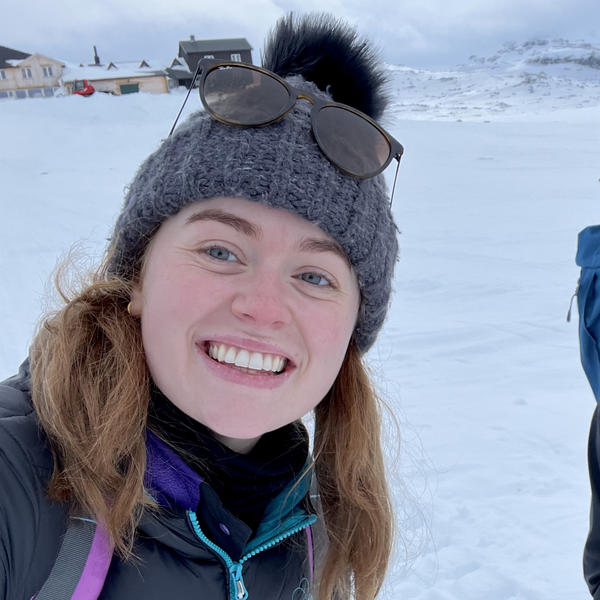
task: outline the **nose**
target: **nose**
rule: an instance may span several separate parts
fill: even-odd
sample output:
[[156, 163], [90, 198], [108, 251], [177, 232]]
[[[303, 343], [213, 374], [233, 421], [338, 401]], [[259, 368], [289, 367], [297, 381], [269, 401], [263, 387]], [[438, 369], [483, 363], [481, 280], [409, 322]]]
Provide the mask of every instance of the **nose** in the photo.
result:
[[282, 285], [273, 277], [263, 276], [254, 280], [241, 288], [235, 295], [231, 305], [232, 313], [241, 320], [253, 325], [277, 329], [289, 324], [291, 319], [291, 311], [286, 301], [285, 292]]

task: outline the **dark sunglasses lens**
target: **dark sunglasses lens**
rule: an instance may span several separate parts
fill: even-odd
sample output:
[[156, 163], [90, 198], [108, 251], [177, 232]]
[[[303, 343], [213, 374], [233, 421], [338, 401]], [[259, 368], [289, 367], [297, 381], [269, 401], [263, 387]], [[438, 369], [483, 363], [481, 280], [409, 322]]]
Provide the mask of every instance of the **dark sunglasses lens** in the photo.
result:
[[277, 80], [267, 74], [248, 68], [232, 66], [222, 66], [210, 71], [204, 80], [203, 93], [205, 102], [210, 112], [216, 117], [229, 123], [248, 126], [265, 125], [279, 118], [285, 111], [289, 103], [290, 96], [287, 89]]
[[329, 159], [344, 170], [356, 176], [363, 177], [371, 176], [379, 172], [389, 159], [391, 151], [390, 143], [384, 134], [371, 123], [356, 113], [338, 106], [325, 106], [316, 114], [315, 134], [322, 149]]

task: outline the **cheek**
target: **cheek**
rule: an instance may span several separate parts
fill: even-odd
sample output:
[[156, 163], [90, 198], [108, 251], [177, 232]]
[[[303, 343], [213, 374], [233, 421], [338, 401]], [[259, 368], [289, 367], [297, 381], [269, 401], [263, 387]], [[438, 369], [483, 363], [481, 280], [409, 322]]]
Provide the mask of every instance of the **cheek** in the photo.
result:
[[159, 272], [152, 274], [144, 288], [144, 308], [143, 317], [152, 316], [156, 317], [160, 315], [176, 322], [189, 317], [195, 312], [201, 313], [212, 300], [219, 291], [214, 289], [207, 278], [199, 278], [195, 272], [182, 272], [175, 268], [166, 267]]
[[340, 365], [346, 352], [349, 341], [354, 330], [356, 319], [356, 312], [353, 307], [347, 309], [335, 307], [336, 309], [312, 316], [310, 328], [310, 340], [315, 355], [324, 357], [326, 364], [335, 365]]
[[194, 301], [193, 287], [190, 281], [175, 278], [172, 271], [164, 270], [160, 272], [149, 273], [144, 283], [142, 294], [141, 322], [143, 343], [147, 358], [155, 366], [157, 360], [164, 361], [176, 357], [177, 341], [181, 336], [181, 332], [186, 329], [186, 324], [195, 318], [196, 311], [200, 308]]

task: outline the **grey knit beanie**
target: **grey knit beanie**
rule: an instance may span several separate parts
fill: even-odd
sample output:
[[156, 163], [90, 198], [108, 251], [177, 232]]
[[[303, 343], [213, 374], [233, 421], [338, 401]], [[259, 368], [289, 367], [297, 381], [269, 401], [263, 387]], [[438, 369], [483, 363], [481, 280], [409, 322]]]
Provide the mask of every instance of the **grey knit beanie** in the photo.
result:
[[[362, 301], [354, 337], [359, 351], [366, 352], [373, 343], [386, 315], [390, 296], [393, 271], [398, 251], [395, 227], [389, 207], [389, 196], [382, 176], [360, 180], [345, 175], [329, 162], [316, 144], [311, 130], [310, 103], [300, 100], [282, 120], [269, 126], [257, 128], [236, 127], [221, 124], [202, 111], [193, 114], [142, 164], [129, 188], [112, 236], [112, 257], [108, 268], [111, 273], [131, 279], [137, 276], [146, 246], [160, 224], [188, 204], [204, 199], [227, 196], [242, 197], [270, 207], [287, 209], [315, 224], [335, 239], [344, 249], [357, 275]], [[316, 85], [297, 76], [287, 78], [292, 84], [316, 96], [327, 97]]]

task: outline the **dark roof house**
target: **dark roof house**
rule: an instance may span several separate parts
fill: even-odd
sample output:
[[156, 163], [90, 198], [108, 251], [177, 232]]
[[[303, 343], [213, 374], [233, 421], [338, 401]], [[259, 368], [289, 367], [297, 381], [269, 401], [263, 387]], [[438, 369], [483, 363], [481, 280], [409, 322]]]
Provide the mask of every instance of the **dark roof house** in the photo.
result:
[[252, 48], [245, 38], [212, 39], [208, 40], [196, 40], [192, 35], [190, 40], [179, 41], [179, 51], [178, 56], [184, 59], [190, 72], [194, 72], [200, 59], [205, 58], [212, 58], [242, 62], [248, 64], [252, 64], [252, 58], [251, 54]]

